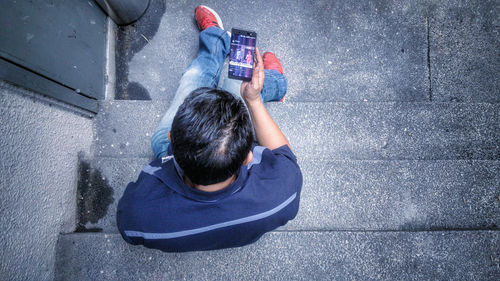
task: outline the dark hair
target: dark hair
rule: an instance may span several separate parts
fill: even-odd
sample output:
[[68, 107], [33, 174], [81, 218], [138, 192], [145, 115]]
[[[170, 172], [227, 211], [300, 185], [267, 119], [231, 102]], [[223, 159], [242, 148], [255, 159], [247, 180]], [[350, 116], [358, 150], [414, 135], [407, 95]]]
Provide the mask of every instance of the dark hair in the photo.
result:
[[195, 184], [206, 185], [222, 182], [238, 172], [251, 149], [253, 138], [253, 127], [247, 110], [243, 102], [226, 91], [212, 88], [200, 88], [190, 93], [179, 108], [173, 120], [171, 131], [171, 143], [174, 157], [186, 176]]

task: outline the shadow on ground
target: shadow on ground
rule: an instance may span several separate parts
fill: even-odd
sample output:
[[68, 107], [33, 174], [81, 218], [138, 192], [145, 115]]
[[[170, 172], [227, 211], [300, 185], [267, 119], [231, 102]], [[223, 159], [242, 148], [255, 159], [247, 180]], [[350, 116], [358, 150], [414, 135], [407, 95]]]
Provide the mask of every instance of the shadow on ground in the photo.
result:
[[117, 75], [116, 80], [116, 94], [115, 99], [122, 100], [151, 100], [150, 96], [148, 92], [140, 83], [128, 81], [129, 69], [129, 63], [136, 53], [138, 53], [154, 37], [158, 30], [162, 17], [166, 10], [166, 5], [164, 1], [150, 1], [150, 4], [145, 13], [139, 20], [132, 24], [125, 26], [118, 27], [117, 41], [116, 60]]

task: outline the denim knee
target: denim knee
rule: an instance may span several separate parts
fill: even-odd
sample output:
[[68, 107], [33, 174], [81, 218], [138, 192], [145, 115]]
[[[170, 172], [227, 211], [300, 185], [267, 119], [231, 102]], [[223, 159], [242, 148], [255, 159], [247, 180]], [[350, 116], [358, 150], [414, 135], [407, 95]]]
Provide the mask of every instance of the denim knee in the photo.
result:
[[152, 148], [155, 158], [160, 159], [168, 154], [169, 151], [171, 151], [170, 147], [170, 143], [168, 139], [168, 136], [169, 130], [165, 128], [161, 128], [161, 129], [156, 130], [152, 137], [151, 142]]
[[275, 101], [279, 101], [285, 96], [287, 89], [287, 80], [285, 76], [276, 70], [265, 70], [265, 76], [264, 85], [261, 93], [261, 97], [263, 102]]

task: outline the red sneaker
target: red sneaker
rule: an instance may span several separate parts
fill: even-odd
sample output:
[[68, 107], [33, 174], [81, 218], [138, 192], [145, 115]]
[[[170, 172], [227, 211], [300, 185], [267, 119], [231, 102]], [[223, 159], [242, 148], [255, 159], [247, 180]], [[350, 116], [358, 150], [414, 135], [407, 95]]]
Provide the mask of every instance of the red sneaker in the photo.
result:
[[206, 6], [202, 5], [199, 6], [195, 8], [195, 16], [198, 26], [200, 30], [204, 30], [212, 26], [218, 27], [219, 28], [224, 30], [223, 25], [221, 20], [218, 14], [212, 9]]
[[284, 72], [281, 64], [277, 57], [271, 52], [265, 52], [263, 56], [264, 69], [272, 70], [276, 70], [282, 74], [284, 74]]

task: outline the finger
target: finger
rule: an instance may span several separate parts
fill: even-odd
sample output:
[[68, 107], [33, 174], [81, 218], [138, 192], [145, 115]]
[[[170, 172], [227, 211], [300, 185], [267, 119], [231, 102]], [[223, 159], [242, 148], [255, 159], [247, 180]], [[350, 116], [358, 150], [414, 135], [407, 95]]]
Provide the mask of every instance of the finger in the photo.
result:
[[[263, 67], [262, 58], [260, 55], [260, 53], [257, 47], [256, 46], [255, 52], [255, 56], [257, 59], [256, 63], [254, 64], [254, 68], [253, 70], [251, 84], [255, 86], [253, 87], [258, 87], [259, 84], [261, 79], [261, 73], [263, 73]], [[261, 70], [262, 68], [262, 72]]]
[[264, 82], [265, 75], [264, 72], [264, 68], [263, 59], [261, 55], [260, 51], [258, 47], [256, 47], [256, 53], [258, 68], [258, 75], [259, 80], [258, 82], [260, 86], [262, 86]]
[[244, 96], [245, 88], [246, 88], [249, 82], [243, 81], [240, 87], [240, 94], [243, 98]]
[[263, 65], [263, 61], [262, 57], [260, 53], [260, 51], [258, 47], [256, 47], [255, 54], [256, 52], [257, 64], [258, 65], [260, 66]]
[[263, 60], [258, 47], [256, 47], [255, 51], [256, 61], [255, 70], [259, 76], [260, 74], [261, 76], [261, 72], [263, 72]]

